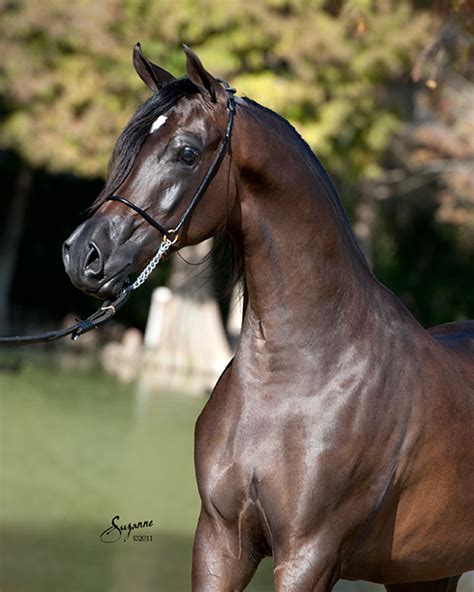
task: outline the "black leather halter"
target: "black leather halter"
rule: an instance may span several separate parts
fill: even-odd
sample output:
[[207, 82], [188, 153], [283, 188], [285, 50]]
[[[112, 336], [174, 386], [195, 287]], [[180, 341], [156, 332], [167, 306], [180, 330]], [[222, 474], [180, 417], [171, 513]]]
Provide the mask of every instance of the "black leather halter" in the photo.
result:
[[[146, 221], [163, 235], [163, 241], [169, 240], [171, 245], [176, 243], [179, 237], [179, 232], [203, 196], [210, 182], [217, 172], [226, 150], [229, 146], [236, 108], [234, 95], [236, 90], [228, 85], [224, 80], [218, 79], [223, 86], [227, 94], [227, 106], [229, 113], [226, 131], [209, 169], [189, 204], [174, 228], [167, 228], [153, 218], [138, 206], [123, 197], [116, 195], [108, 196], [106, 200], [120, 202], [133, 210], [143, 217]], [[133, 286], [123, 290], [114, 301], [107, 301], [94, 313], [84, 320], [79, 320], [73, 325], [60, 330], [50, 331], [40, 334], [9, 337], [0, 337], [0, 347], [7, 347], [53, 341], [69, 335], [75, 340], [85, 333], [101, 325], [111, 318], [127, 301]]]
[[140, 215], [143, 219], [160, 232], [163, 236], [168, 238], [175, 243], [178, 239], [178, 234], [181, 229], [193, 211], [204, 195], [209, 184], [217, 172], [230, 141], [233, 125], [235, 113], [235, 100], [234, 95], [236, 90], [228, 85], [223, 79], [217, 79], [224, 87], [227, 94], [227, 106], [229, 113], [226, 131], [211, 165], [209, 169], [189, 204], [176, 225], [172, 228], [167, 228], [151, 216], [141, 208], [124, 197], [117, 195], [111, 195], [106, 198], [106, 201], [114, 201], [122, 203]]

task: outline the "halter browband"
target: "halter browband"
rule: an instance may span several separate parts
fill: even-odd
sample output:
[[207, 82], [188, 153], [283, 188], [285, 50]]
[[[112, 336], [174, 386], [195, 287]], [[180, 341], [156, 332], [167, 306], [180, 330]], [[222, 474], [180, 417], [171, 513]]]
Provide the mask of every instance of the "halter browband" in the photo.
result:
[[176, 225], [172, 228], [167, 228], [156, 220], [140, 207], [121, 196], [113, 194], [105, 198], [108, 201], [115, 201], [123, 204], [136, 212], [147, 222], [161, 233], [163, 237], [167, 237], [175, 243], [178, 239], [178, 234], [181, 229], [193, 211], [204, 195], [207, 188], [212, 179], [218, 170], [222, 159], [229, 144], [232, 130], [235, 113], [235, 100], [234, 95], [236, 90], [228, 85], [224, 80], [218, 79], [224, 87], [227, 94], [227, 106], [229, 113], [226, 131], [211, 165], [209, 169], [189, 204]]
[[25, 345], [53, 341], [69, 335], [75, 340], [85, 333], [100, 326], [114, 316], [117, 311], [126, 303], [131, 292], [141, 286], [151, 273], [162, 257], [177, 241], [179, 237], [178, 233], [186, 222], [196, 206], [203, 197], [210, 182], [217, 172], [225, 152], [229, 145], [235, 113], [235, 89], [231, 87], [223, 79], [216, 79], [223, 85], [227, 95], [227, 106], [229, 113], [226, 131], [221, 143], [208, 171], [189, 204], [174, 228], [166, 228], [142, 209], [125, 198], [117, 195], [108, 196], [106, 200], [120, 202], [136, 212], [152, 226], [162, 234], [162, 242], [156, 254], [134, 283], [121, 291], [114, 301], [105, 301], [100, 308], [86, 319], [77, 321], [74, 325], [58, 330], [39, 334], [10, 337], [0, 337], [0, 346], [8, 346]]

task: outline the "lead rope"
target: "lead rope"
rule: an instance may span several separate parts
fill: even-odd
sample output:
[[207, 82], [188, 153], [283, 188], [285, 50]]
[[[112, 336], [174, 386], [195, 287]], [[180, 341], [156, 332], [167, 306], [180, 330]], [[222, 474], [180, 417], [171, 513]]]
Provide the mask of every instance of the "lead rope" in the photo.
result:
[[[98, 312], [87, 319], [78, 321], [78, 326], [70, 333], [72, 341], [76, 341], [81, 335], [90, 330], [95, 328], [116, 314], [117, 310], [127, 301], [130, 294], [144, 284], [157, 266], [161, 259], [178, 240], [177, 233], [171, 241], [166, 234], [164, 237], [155, 255], [133, 283], [122, 290], [114, 302], [107, 302], [102, 305]], [[97, 314], [103, 313], [106, 317], [101, 317], [99, 322]], [[0, 345], [2, 343], [0, 338]]]
[[178, 240], [178, 236], [176, 233], [172, 239], [165, 235], [155, 255], [133, 283], [133, 284], [127, 287], [117, 296], [115, 300], [104, 302], [100, 308], [86, 319], [78, 320], [74, 325], [61, 329], [33, 335], [26, 335], [7, 337], [0, 337], [0, 347], [12, 347], [16, 346], [50, 342], [70, 335], [72, 340], [75, 341], [82, 335], [91, 330], [95, 329], [113, 317], [120, 308], [127, 302], [131, 292], [143, 285], [163, 257]]

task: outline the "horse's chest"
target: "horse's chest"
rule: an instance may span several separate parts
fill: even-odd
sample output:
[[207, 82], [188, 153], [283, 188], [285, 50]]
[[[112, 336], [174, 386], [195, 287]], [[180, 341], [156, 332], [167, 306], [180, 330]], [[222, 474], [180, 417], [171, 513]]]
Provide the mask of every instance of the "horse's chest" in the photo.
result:
[[247, 416], [234, 416], [231, 421], [215, 418], [211, 413], [204, 421], [200, 420], [196, 433], [196, 465], [198, 485], [203, 501], [216, 508], [220, 515], [229, 520], [241, 520], [242, 512], [249, 514], [258, 502], [258, 485], [266, 467], [274, 462], [272, 455], [275, 443], [266, 430], [265, 422], [259, 422], [259, 426], [250, 412]]
[[[337, 501], [350, 490], [350, 481], [353, 477], [359, 482], [368, 483], [366, 503], [358, 506], [373, 506], [385, 481], [383, 468], [376, 474], [381, 478], [372, 479], [374, 458], [361, 462], [358, 453], [360, 442], [350, 440], [344, 421], [353, 421], [354, 413], [346, 418], [347, 413], [341, 418], [342, 406], [334, 404], [321, 408], [314, 400], [300, 401], [301, 409], [291, 408], [285, 400], [269, 409], [243, 406], [226, 415], [210, 406], [197, 430], [196, 457], [198, 484], [203, 501], [227, 520], [240, 521], [243, 513], [256, 515], [262, 525], [266, 520], [277, 526], [287, 523], [289, 518], [296, 515], [315, 523], [321, 520], [320, 512], [325, 508], [337, 505]], [[334, 429], [335, 423], [342, 424], [342, 429]]]

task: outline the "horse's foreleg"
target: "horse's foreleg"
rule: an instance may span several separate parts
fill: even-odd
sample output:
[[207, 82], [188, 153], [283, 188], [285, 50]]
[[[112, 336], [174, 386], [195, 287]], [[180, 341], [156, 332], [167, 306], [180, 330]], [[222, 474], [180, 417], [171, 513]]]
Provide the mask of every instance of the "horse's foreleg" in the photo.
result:
[[192, 592], [238, 592], [243, 591], [255, 572], [260, 561], [247, 542], [238, 531], [238, 526], [227, 526], [221, 519], [211, 516], [203, 508], [200, 515], [193, 548]]
[[441, 580], [428, 582], [397, 584], [386, 585], [387, 592], [456, 592], [458, 580], [459, 580], [460, 576], [453, 576], [455, 577], [446, 578]]
[[319, 552], [318, 545], [309, 544], [303, 546], [295, 553], [284, 553], [276, 551], [275, 556], [274, 579], [276, 592], [330, 592], [338, 579], [338, 569], [337, 554], [332, 554], [327, 550]]

